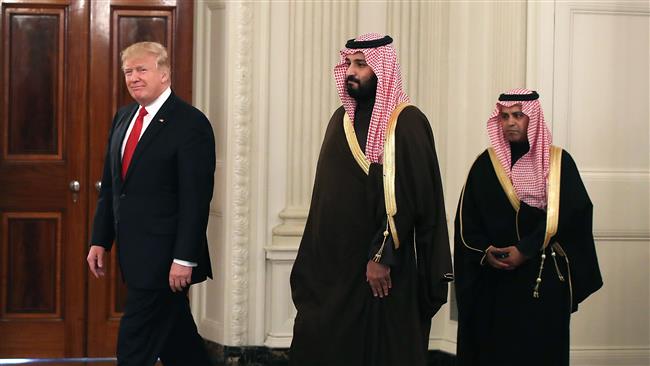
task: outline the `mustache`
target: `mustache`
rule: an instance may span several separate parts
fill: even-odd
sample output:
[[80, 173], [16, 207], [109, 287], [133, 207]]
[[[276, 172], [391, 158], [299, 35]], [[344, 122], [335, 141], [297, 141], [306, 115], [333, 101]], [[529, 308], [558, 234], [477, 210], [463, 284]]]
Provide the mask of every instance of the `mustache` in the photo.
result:
[[350, 82], [350, 81], [358, 83], [360, 83], [360, 80], [356, 78], [352, 75], [351, 75], [346, 78], [346, 82]]

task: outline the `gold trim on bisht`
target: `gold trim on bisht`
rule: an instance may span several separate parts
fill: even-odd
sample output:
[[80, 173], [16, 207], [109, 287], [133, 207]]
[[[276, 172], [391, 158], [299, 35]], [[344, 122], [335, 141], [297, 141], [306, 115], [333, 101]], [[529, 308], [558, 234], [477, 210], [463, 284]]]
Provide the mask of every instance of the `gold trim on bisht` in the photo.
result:
[[560, 189], [561, 167], [562, 149], [552, 145], [550, 149], [550, 166], [548, 180], [547, 212], [546, 233], [542, 250], [546, 249], [552, 236], [554, 236], [557, 232], [559, 217]]
[[[551, 239], [557, 232], [559, 213], [559, 206], [561, 167], [562, 148], [552, 145], [550, 146], [550, 162], [548, 182], [547, 215], [547, 222], [544, 242], [541, 248], [542, 251], [546, 249]], [[503, 190], [506, 194], [513, 208], [518, 212], [520, 205], [520, 201], [517, 196], [511, 181], [507, 176], [505, 170], [499, 161], [493, 148], [489, 146], [488, 151], [493, 167]]]
[[355, 133], [353, 124], [350, 118], [346, 112], [344, 115], [343, 122], [345, 134], [348, 144], [352, 152], [354, 158], [359, 165], [368, 176], [370, 163], [360, 146]]
[[[533, 292], [533, 298], [539, 298], [539, 290], [542, 280], [542, 273], [546, 256], [546, 249], [551, 239], [557, 232], [559, 217], [560, 187], [562, 149], [555, 146], [551, 146], [550, 151], [550, 164], [547, 191], [547, 217], [544, 241], [541, 250], [541, 262]], [[552, 246], [551, 253], [560, 281], [565, 281], [557, 265], [555, 252], [556, 246]], [[569, 265], [568, 258], [564, 255], [567, 265]], [[571, 279], [569, 273], [569, 283], [571, 287]]]
[[489, 156], [498, 179], [501, 185], [503, 190], [506, 194], [513, 208], [518, 212], [520, 207], [520, 201], [516, 194], [514, 187], [504, 168], [499, 161], [495, 151], [493, 147], [488, 147]]
[[384, 193], [387, 217], [388, 222], [394, 243], [395, 249], [398, 249], [400, 244], [398, 236], [397, 229], [394, 217], [397, 212], [397, 208], [395, 188], [395, 140], [397, 121], [400, 114], [404, 109], [410, 105], [409, 103], [401, 103], [393, 111], [389, 120], [385, 137], [383, 156], [383, 179]]
[[[550, 145], [550, 161], [549, 174], [547, 182], [547, 204], [545, 236], [540, 251], [542, 252], [540, 265], [533, 292], [533, 298], [539, 298], [539, 290], [542, 280], [542, 274], [546, 257], [546, 250], [549, 245], [551, 238], [557, 233], [559, 217], [560, 189], [561, 169], [562, 149], [556, 146]], [[517, 218], [520, 205], [520, 201], [515, 192], [514, 188], [503, 167], [498, 160], [495, 152], [493, 148], [489, 146], [488, 150], [492, 164], [499, 181], [511, 204], [517, 212]], [[568, 265], [568, 258], [559, 245], [552, 245], [551, 254], [560, 281], [565, 281], [556, 262], [556, 250], [564, 257]], [[570, 273], [569, 275], [569, 282], [571, 287]]]
[[[397, 207], [395, 191], [395, 133], [398, 118], [403, 109], [410, 105], [410, 103], [402, 103], [394, 109], [389, 120], [385, 137], [383, 157], [383, 175], [384, 193], [387, 217], [387, 221], [394, 243], [395, 249], [399, 248], [399, 241], [396, 224], [394, 220], [394, 216], [397, 212]], [[343, 118], [343, 123], [346, 139], [355, 160], [367, 176], [369, 173], [370, 162], [363, 152], [356, 137], [352, 121], [346, 112]]]
[[[483, 255], [480, 261], [480, 265], [484, 265], [486, 258], [487, 252], [483, 250], [473, 247], [467, 244], [464, 237], [463, 224], [463, 214], [464, 196], [465, 192], [466, 184], [465, 184], [462, 189], [461, 193], [459, 209], [460, 232], [461, 240], [465, 247], [469, 249], [483, 254]], [[466, 182], [469, 177], [466, 179]]]

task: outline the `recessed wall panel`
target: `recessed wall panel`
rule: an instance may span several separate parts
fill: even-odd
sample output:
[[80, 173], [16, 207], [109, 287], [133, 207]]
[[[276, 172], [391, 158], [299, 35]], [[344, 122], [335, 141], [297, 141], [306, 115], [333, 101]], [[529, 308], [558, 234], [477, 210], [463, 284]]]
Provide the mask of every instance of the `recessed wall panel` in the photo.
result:
[[608, 172], [583, 172], [582, 177], [594, 206], [594, 233], [596, 237], [619, 238], [646, 240], [650, 240], [650, 193], [649, 174], [616, 173]]
[[[121, 51], [130, 45], [134, 43], [145, 41], [151, 41], [160, 43], [166, 47], [170, 56], [174, 54], [170, 43], [172, 25], [172, 11], [155, 11], [121, 10], [118, 9], [113, 12], [113, 30], [116, 32], [114, 36], [114, 59], [116, 63], [115, 71], [121, 69]], [[125, 85], [122, 73], [117, 73], [114, 79], [114, 84], [117, 90], [117, 106], [121, 106], [133, 102]]]
[[569, 97], [568, 133], [570, 150], [581, 162], [580, 168], [584, 170], [648, 172], [650, 168], [650, 115], [649, 111], [650, 63], [650, 15], [641, 13], [578, 11], [572, 14]]
[[5, 30], [7, 34], [5, 41], [6, 51], [4, 55], [5, 73], [7, 80], [4, 103], [5, 117], [6, 155], [19, 159], [48, 158], [58, 158], [61, 154], [62, 115], [60, 110], [63, 104], [62, 81], [62, 59], [64, 50], [62, 46], [63, 16], [58, 13], [41, 13], [28, 10], [17, 9], [13, 11], [7, 11], [5, 18]]
[[6, 282], [3, 297], [4, 302], [2, 312], [3, 318], [28, 317], [58, 316], [60, 311], [59, 300], [60, 259], [61, 235], [60, 231], [61, 227], [60, 215], [55, 213], [50, 214], [36, 213], [8, 213], [3, 220], [5, 234], [3, 241], [4, 270], [2, 275]]
[[600, 263], [604, 285], [602, 289], [585, 300], [580, 306], [578, 311], [571, 316], [571, 332], [572, 344], [594, 349], [596, 345], [605, 345], [611, 349], [646, 349], [650, 338], [650, 290], [648, 286], [650, 249], [646, 241], [623, 242], [614, 240], [597, 240], [597, 252]]

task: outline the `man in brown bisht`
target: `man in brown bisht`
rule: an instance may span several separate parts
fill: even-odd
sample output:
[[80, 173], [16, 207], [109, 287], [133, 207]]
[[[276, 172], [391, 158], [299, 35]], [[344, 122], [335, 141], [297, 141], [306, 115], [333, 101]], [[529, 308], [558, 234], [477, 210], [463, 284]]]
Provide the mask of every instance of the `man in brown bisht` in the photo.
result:
[[348, 41], [334, 70], [337, 87], [343, 105], [334, 112], [326, 131], [319, 158], [309, 216], [291, 276], [292, 297], [297, 310], [290, 356], [290, 365], [425, 365], [431, 318], [447, 300], [448, 282], [453, 278], [441, 180], [431, 127], [423, 112], [411, 105], [402, 87], [400, 70], [391, 37], [377, 34], [367, 34]]
[[456, 219], [454, 260], [459, 316], [457, 346], [457, 361], [459, 366], [569, 366], [569, 325], [571, 313], [577, 310], [578, 304], [602, 286], [592, 231], [592, 205], [574, 161], [566, 151], [551, 145], [551, 139], [536, 92], [525, 89], [515, 89], [502, 94], [487, 124], [490, 147], [476, 159], [471, 169], [459, 201]]

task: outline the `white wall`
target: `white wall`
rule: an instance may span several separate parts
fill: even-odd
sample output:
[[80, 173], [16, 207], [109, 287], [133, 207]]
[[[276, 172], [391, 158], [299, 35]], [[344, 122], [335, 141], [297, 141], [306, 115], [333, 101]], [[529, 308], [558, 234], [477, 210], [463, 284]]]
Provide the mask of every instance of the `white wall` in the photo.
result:
[[[470, 164], [487, 143], [484, 125], [499, 92], [520, 85], [538, 89], [557, 144], [567, 148], [577, 161], [595, 205], [596, 239], [606, 287], [584, 303], [572, 324], [572, 358], [575, 365], [646, 365], [650, 363], [649, 272], [650, 249], [648, 106], [648, 6], [646, 2], [607, 3], [531, 2], [375, 2], [355, 1], [339, 2], [271, 1], [240, 2], [224, 1], [196, 1], [194, 103], [208, 114], [216, 130], [218, 166], [208, 234], [216, 279], [193, 290], [192, 302], [202, 335], [220, 344], [289, 347], [294, 314], [288, 279], [306, 218], [317, 156], [325, 126], [338, 102], [331, 71], [346, 40], [369, 31], [392, 34], [400, 58], [407, 92], [428, 117], [433, 127], [443, 176], [448, 216], [453, 219], [457, 198]], [[449, 306], [444, 306], [434, 320], [429, 347], [454, 353], [456, 324], [449, 316]]]
[[562, 1], [555, 4], [538, 4], [530, 9], [529, 15], [541, 24], [554, 24], [556, 29], [536, 30], [530, 45], [531, 52], [542, 56], [547, 63], [531, 66], [528, 82], [552, 97], [546, 99], [546, 115], [552, 123], [553, 141], [570, 152], [578, 165], [594, 206], [594, 234], [605, 287], [584, 302], [572, 321], [572, 363], [576, 365], [650, 365], [650, 119], [649, 107], [650, 66], [650, 6], [648, 2], [620, 1]]

